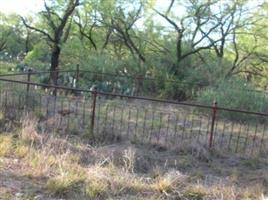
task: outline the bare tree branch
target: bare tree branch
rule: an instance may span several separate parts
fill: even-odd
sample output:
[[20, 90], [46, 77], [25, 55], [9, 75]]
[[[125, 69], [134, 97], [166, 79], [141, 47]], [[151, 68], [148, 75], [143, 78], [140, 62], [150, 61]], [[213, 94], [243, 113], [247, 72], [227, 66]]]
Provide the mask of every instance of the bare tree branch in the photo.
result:
[[38, 28], [32, 26], [28, 24], [27, 23], [25, 19], [21, 16], [20, 17], [25, 27], [40, 33], [47, 37], [51, 42], [55, 42], [55, 40], [50, 36], [52, 35], [50, 35], [46, 32]]
[[172, 8], [175, 1], [176, 0], [171, 0], [171, 1], [167, 10], [165, 14], [167, 16]]

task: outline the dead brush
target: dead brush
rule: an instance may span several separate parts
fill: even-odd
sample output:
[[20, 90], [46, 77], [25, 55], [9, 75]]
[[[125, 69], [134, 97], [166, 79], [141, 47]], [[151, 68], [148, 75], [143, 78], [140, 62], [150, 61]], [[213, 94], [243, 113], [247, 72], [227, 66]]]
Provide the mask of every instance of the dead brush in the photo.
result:
[[25, 116], [26, 117], [21, 119], [21, 131], [19, 132], [19, 136], [23, 141], [31, 143], [42, 143], [42, 137], [37, 133], [37, 129], [38, 121], [35, 117], [29, 114], [28, 114]]
[[124, 170], [131, 173], [134, 173], [135, 161], [135, 157], [136, 151], [130, 147], [128, 149], [124, 150], [123, 157], [124, 166]]
[[182, 174], [178, 171], [174, 170], [170, 170], [164, 174], [157, 177], [153, 183], [151, 185], [152, 190], [162, 193], [167, 197], [171, 197], [173, 193], [177, 195], [175, 196], [182, 197], [182, 193], [181, 195], [179, 191], [181, 191], [185, 186], [189, 178], [188, 176]]
[[184, 141], [175, 146], [173, 150], [180, 153], [189, 154], [189, 153], [194, 157], [200, 160], [207, 161], [209, 161], [211, 158], [210, 152], [206, 146], [207, 142], [206, 141], [206, 137], [202, 137], [197, 139], [193, 138], [187, 142]]

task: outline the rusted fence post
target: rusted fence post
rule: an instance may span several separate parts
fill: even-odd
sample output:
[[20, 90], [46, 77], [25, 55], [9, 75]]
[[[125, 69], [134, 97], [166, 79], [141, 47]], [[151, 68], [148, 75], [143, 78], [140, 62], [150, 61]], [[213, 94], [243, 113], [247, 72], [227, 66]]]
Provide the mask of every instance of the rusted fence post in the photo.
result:
[[29, 84], [31, 80], [31, 74], [32, 70], [30, 67], [27, 71], [27, 89], [25, 106], [26, 106], [28, 109], [30, 104], [29, 103], [29, 96], [30, 84]]
[[216, 117], [217, 109], [217, 102], [215, 101], [213, 102], [212, 113], [212, 117], [211, 126], [209, 138], [209, 148], [212, 148], [213, 143], [213, 139], [214, 129]]
[[95, 119], [96, 103], [97, 97], [98, 91], [97, 93], [97, 88], [95, 85], [92, 89], [92, 106], [91, 121], [91, 133], [94, 137], [94, 133]]

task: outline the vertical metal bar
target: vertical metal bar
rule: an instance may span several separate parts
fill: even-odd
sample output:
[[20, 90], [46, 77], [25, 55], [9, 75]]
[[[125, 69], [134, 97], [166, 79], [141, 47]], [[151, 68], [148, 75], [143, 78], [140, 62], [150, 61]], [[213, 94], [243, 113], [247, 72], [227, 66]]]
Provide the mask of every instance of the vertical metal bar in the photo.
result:
[[190, 133], [189, 138], [192, 139], [193, 133], [193, 129], [194, 119], [194, 115], [192, 111], [191, 116], [191, 120]]
[[46, 99], [46, 117], [48, 120], [49, 114], [49, 108], [50, 98], [47, 94]]
[[57, 100], [56, 96], [51, 98], [53, 99], [53, 116], [56, 116], [56, 111], [57, 107], [56, 103], [57, 105]]
[[252, 143], [251, 156], [253, 153], [253, 151], [255, 147], [255, 142], [257, 138], [258, 127], [258, 123], [256, 119], [256, 121], [255, 132], [253, 137], [252, 140], [253, 140]]
[[128, 139], [129, 137], [130, 123], [131, 115], [131, 110], [129, 107], [128, 117], [128, 121], [127, 134]]
[[212, 117], [211, 126], [209, 140], [209, 148], [212, 148], [213, 142], [214, 127], [216, 118], [217, 108], [217, 103], [218, 102], [214, 101], [212, 111]]
[[262, 149], [264, 141], [264, 137], [266, 128], [266, 124], [262, 125], [264, 126], [263, 129], [262, 137], [260, 142], [260, 146], [259, 153], [262, 153]]
[[[60, 105], [60, 111], [63, 111], [63, 98], [61, 98]], [[62, 114], [59, 114], [60, 118], [60, 126], [62, 126], [62, 121], [63, 117]]]
[[262, 96], [262, 100], [261, 104], [263, 105], [260, 105], [260, 111], [258, 112], [262, 112], [262, 109], [261, 109], [263, 106], [265, 102], [265, 93], [263, 93]]
[[243, 150], [244, 148], [244, 153], [246, 153], [246, 149], [249, 135], [250, 124], [248, 122], [246, 133], [244, 145]]
[[70, 130], [70, 117], [71, 112], [70, 112], [71, 110], [70, 111], [71, 105], [71, 101], [67, 96], [66, 98], [68, 102], [68, 109], [67, 109], [70, 113], [69, 114], [65, 115], [67, 116], [67, 134]]
[[93, 97], [92, 95], [93, 98], [92, 105], [91, 122], [91, 134], [93, 135], [95, 120], [95, 114], [96, 104], [97, 94], [97, 90], [95, 87], [92, 93]]
[[[184, 115], [183, 125], [182, 130], [181, 138], [183, 141], [185, 134], [186, 124], [188, 113]], [[187, 136], [186, 137], [187, 139]]]
[[103, 137], [107, 137], [108, 136], [104, 135], [106, 133], [107, 123], [108, 114], [109, 106], [110, 105], [106, 104], [105, 115], [103, 125], [104, 123], [104, 125]]
[[213, 143], [215, 140], [215, 138], [219, 137], [218, 134], [219, 136], [218, 131], [218, 122], [216, 119], [215, 124], [214, 132]]
[[79, 88], [79, 77], [80, 73], [79, 64], [77, 64], [76, 69], [76, 88]]
[[[58, 69], [52, 73], [55, 73], [56, 80], [55, 81], [54, 86], [57, 86], [58, 84], [58, 78], [59, 74]], [[57, 96], [57, 89], [58, 88], [54, 87], [53, 94], [55, 96]]]
[[23, 107], [20, 107], [22, 103], [21, 102], [21, 93], [19, 93], [18, 96], [18, 102], [19, 106], [18, 104], [19, 108], [22, 108], [23, 111], [24, 105], [21, 106]]
[[236, 154], [238, 151], [238, 146], [240, 139], [242, 127], [242, 124], [240, 124], [239, 131], [236, 143], [235, 152]]
[[124, 108], [124, 106], [122, 106], [121, 111], [120, 123], [120, 127], [119, 128], [121, 134], [123, 131], [122, 132], [123, 122]]
[[[78, 98], [75, 98], [75, 115], [77, 120], [79, 113], [78, 105], [79, 103], [78, 102]], [[79, 102], [81, 102], [80, 100]]]
[[[116, 105], [114, 105], [113, 108], [112, 121], [112, 125], [111, 129], [113, 130], [111, 130], [113, 137], [114, 135], [114, 130], [115, 126], [114, 128], [115, 124], [115, 122], [116, 114], [115, 116], [116, 110]], [[116, 138], [115, 136], [114, 139]]]
[[84, 129], [85, 126], [85, 111], [86, 107], [85, 109], [86, 100], [87, 100], [84, 96], [82, 100], [83, 102], [83, 106], [82, 110], [83, 108], [82, 121], [82, 125]]
[[152, 110], [152, 117], [151, 130], [149, 136], [149, 141], [150, 141], [153, 133], [154, 125], [155, 112], [156, 111]]
[[27, 95], [29, 93], [30, 85], [29, 83], [31, 79], [31, 74], [32, 70], [30, 67], [27, 72], [27, 83], [28, 81], [27, 86]]
[[[203, 117], [204, 116], [200, 115], [200, 119], [199, 128], [197, 136], [197, 141], [199, 142], [200, 137], [202, 134], [201, 130], [202, 128], [202, 121]], [[202, 138], [202, 137], [201, 136], [201, 138]]]
[[222, 134], [221, 135], [220, 146], [222, 146], [224, 139], [225, 133], [224, 135], [226, 127], [226, 122], [224, 119], [223, 124], [224, 122], [223, 127]]
[[144, 113], [144, 118], [143, 121], [144, 119], [143, 123], [142, 134], [143, 137], [144, 135], [144, 133], [146, 125], [146, 119], [147, 111], [145, 108]]
[[165, 139], [166, 141], [165, 142], [167, 143], [169, 137], [167, 136], [169, 136], [169, 132], [170, 120], [170, 113], [168, 113], [168, 117], [167, 126], [166, 138]]
[[136, 108], [136, 113], [135, 126], [135, 133], [134, 134], [136, 140], [137, 138], [137, 132], [138, 124], [139, 110], [140, 109]]
[[210, 126], [211, 116], [209, 116], [211, 115], [207, 116], [207, 123], [206, 132], [208, 138], [210, 131]]
[[49, 116], [49, 101], [50, 103], [49, 97], [47, 94], [45, 97], [46, 99], [46, 103], [45, 101], [46, 105], [46, 121], [45, 126], [46, 130], [48, 130], [48, 126]]
[[36, 98], [36, 93], [34, 93], [36, 92], [32, 93], [32, 99], [31, 97], [32, 101], [32, 110], [34, 113], [35, 109], [36, 105], [35, 106]]
[[42, 100], [42, 95], [43, 94], [39, 93], [39, 105], [37, 106], [40, 106], [38, 110], [39, 110], [40, 114], [43, 115], [43, 111], [42, 113], [43, 110], [42, 107], [43, 109]]
[[[173, 142], [175, 142], [176, 140], [178, 125], [178, 115], [176, 112], [176, 114], [175, 117], [176, 115], [175, 122], [174, 131], [173, 136], [172, 139], [173, 137]], [[173, 144], [174, 144], [175, 143], [173, 143]]]
[[228, 150], [230, 150], [231, 146], [232, 139], [233, 135], [234, 127], [234, 122], [231, 122], [231, 131], [228, 144]]
[[26, 101], [26, 106], [28, 110], [29, 104], [29, 97], [30, 83], [29, 85], [31, 78], [31, 74], [32, 70], [29, 68], [27, 72], [27, 86]]
[[162, 123], [162, 114], [164, 113], [160, 112], [159, 114], [160, 118], [159, 121], [160, 119], [159, 124], [159, 129], [157, 137], [157, 142], [159, 142], [161, 133], [161, 131], [162, 125], [161, 127]]
[[97, 129], [96, 132], [98, 136], [99, 134], [99, 130], [100, 126], [99, 128], [100, 124], [100, 121], [101, 109], [100, 103], [98, 103], [98, 109], [97, 113], [98, 111], [97, 116]]

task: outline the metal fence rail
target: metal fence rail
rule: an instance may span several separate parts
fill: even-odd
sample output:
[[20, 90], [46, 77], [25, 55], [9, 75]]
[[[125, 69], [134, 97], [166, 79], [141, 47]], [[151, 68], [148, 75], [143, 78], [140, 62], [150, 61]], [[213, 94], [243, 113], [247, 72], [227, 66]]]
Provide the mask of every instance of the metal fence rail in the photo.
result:
[[[267, 113], [254, 112], [218, 107], [217, 104], [210, 106], [157, 99], [109, 93], [59, 86], [52, 86], [60, 92], [68, 90], [87, 93], [82, 96], [75, 96], [71, 95], [67, 96], [62, 95], [54, 96], [44, 92], [40, 87], [51, 87], [51, 85], [16, 80], [11, 80], [0, 78], [1, 83], [6, 83], [1, 87], [0, 98], [1, 109], [5, 118], [9, 121], [13, 121], [29, 112], [35, 115], [39, 120], [39, 128], [49, 132], [56, 132], [66, 134], [83, 134], [90, 137], [90, 141], [99, 142], [111, 142], [123, 140], [128, 140], [135, 142], [158, 145], [167, 148], [173, 148], [183, 145], [200, 145], [206, 148], [228, 152], [236, 153], [240, 155], [251, 156], [263, 155], [268, 152], [268, 131], [266, 126], [268, 117]], [[220, 115], [225, 112], [232, 112], [241, 116], [241, 121], [229, 121]]]

